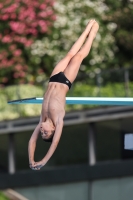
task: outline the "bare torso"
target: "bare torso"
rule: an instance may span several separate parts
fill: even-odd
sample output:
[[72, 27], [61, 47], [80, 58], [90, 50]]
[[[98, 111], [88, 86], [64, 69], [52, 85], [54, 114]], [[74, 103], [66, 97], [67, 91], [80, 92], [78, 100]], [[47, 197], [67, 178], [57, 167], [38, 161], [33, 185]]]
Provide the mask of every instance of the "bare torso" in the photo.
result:
[[65, 107], [66, 95], [69, 89], [67, 85], [61, 83], [51, 82], [48, 85], [48, 87], [46, 93], [44, 95], [44, 101], [42, 107], [42, 121], [44, 122], [46, 119], [47, 118], [51, 119], [54, 125], [55, 125], [59, 118], [62, 118], [63, 120], [65, 113]]

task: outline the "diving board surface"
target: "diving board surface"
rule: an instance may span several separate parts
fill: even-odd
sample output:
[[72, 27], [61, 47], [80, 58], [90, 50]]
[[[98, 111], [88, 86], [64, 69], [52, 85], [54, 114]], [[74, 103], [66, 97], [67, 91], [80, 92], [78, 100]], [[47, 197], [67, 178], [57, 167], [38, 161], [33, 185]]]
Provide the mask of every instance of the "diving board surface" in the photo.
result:
[[[125, 97], [121, 98], [121, 97], [116, 98], [110, 97], [112, 98], [104, 97], [66, 97], [66, 104], [78, 104], [95, 105], [133, 105], [133, 98], [123, 98]], [[43, 100], [43, 98], [41, 97], [33, 97], [31, 98], [21, 99], [10, 101], [8, 101], [8, 104], [42, 104]]]

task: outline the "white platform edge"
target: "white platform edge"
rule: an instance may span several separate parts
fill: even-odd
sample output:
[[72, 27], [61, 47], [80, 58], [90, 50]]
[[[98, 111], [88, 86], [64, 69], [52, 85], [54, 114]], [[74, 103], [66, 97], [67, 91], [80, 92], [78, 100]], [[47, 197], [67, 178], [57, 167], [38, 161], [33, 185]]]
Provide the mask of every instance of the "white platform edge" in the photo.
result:
[[[78, 104], [95, 105], [133, 105], [133, 98], [126, 98], [122, 97], [122, 98], [120, 97], [116, 98], [110, 97], [112, 98], [106, 97], [66, 97], [66, 104]], [[7, 102], [10, 104], [42, 104], [43, 100], [43, 98], [41, 97], [37, 97], [39, 98], [34, 97], [34, 98], [23, 99], [12, 101]]]

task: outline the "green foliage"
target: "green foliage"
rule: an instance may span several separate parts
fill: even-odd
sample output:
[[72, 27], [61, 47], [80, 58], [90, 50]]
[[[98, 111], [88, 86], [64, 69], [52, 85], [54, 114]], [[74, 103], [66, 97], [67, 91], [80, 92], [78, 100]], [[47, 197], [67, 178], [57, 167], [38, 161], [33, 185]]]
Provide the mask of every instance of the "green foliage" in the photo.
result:
[[130, 66], [133, 61], [133, 50], [132, 46], [133, 42], [133, 25], [132, 21], [133, 15], [133, 1], [129, 0], [121, 0], [117, 1], [109, 0], [104, 0], [104, 2], [108, 8], [104, 15], [102, 16], [103, 20], [104, 23], [109, 24], [113, 23], [115, 26], [115, 28], [113, 32], [112, 33], [114, 37], [114, 45], [116, 46], [115, 53], [115, 57], [117, 57], [117, 59], [114, 67], [117, 66], [121, 67], [122, 66]]
[[1, 114], [0, 116], [0, 120], [5, 119], [11, 119], [21, 117], [31, 116], [40, 115], [41, 105], [20, 105], [22, 106], [16, 105], [8, 105], [7, 102], [9, 100], [13, 100], [27, 97], [37, 97], [35, 96], [39, 97], [43, 96], [43, 89], [40, 89], [40, 87], [38, 87], [31, 85], [21, 85], [19, 86], [10, 86], [3, 89], [1, 89], [0, 94], [1, 99], [0, 110]]
[[0, 193], [0, 200], [9, 200], [9, 198], [7, 198], [1, 191]]

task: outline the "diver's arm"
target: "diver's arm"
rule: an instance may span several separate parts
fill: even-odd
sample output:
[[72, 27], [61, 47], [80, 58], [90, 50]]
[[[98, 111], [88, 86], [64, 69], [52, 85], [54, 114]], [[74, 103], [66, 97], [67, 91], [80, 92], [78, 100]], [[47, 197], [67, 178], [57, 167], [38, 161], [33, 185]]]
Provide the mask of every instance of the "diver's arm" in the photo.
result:
[[40, 125], [38, 124], [35, 129], [29, 141], [28, 148], [29, 160], [30, 168], [34, 163], [34, 156], [36, 145], [36, 144], [40, 130]]
[[58, 145], [62, 132], [63, 124], [63, 120], [59, 120], [57, 124], [56, 125], [55, 133], [53, 139], [52, 143], [47, 153], [44, 158], [40, 161], [35, 163], [34, 168], [36, 170], [38, 170], [46, 164], [51, 157], [55, 151]]
[[52, 143], [47, 153], [43, 159], [42, 160], [42, 161], [44, 164], [45, 165], [51, 157], [55, 151], [58, 145], [62, 132], [63, 124], [63, 120], [60, 120], [56, 125], [55, 133], [53, 139]]

